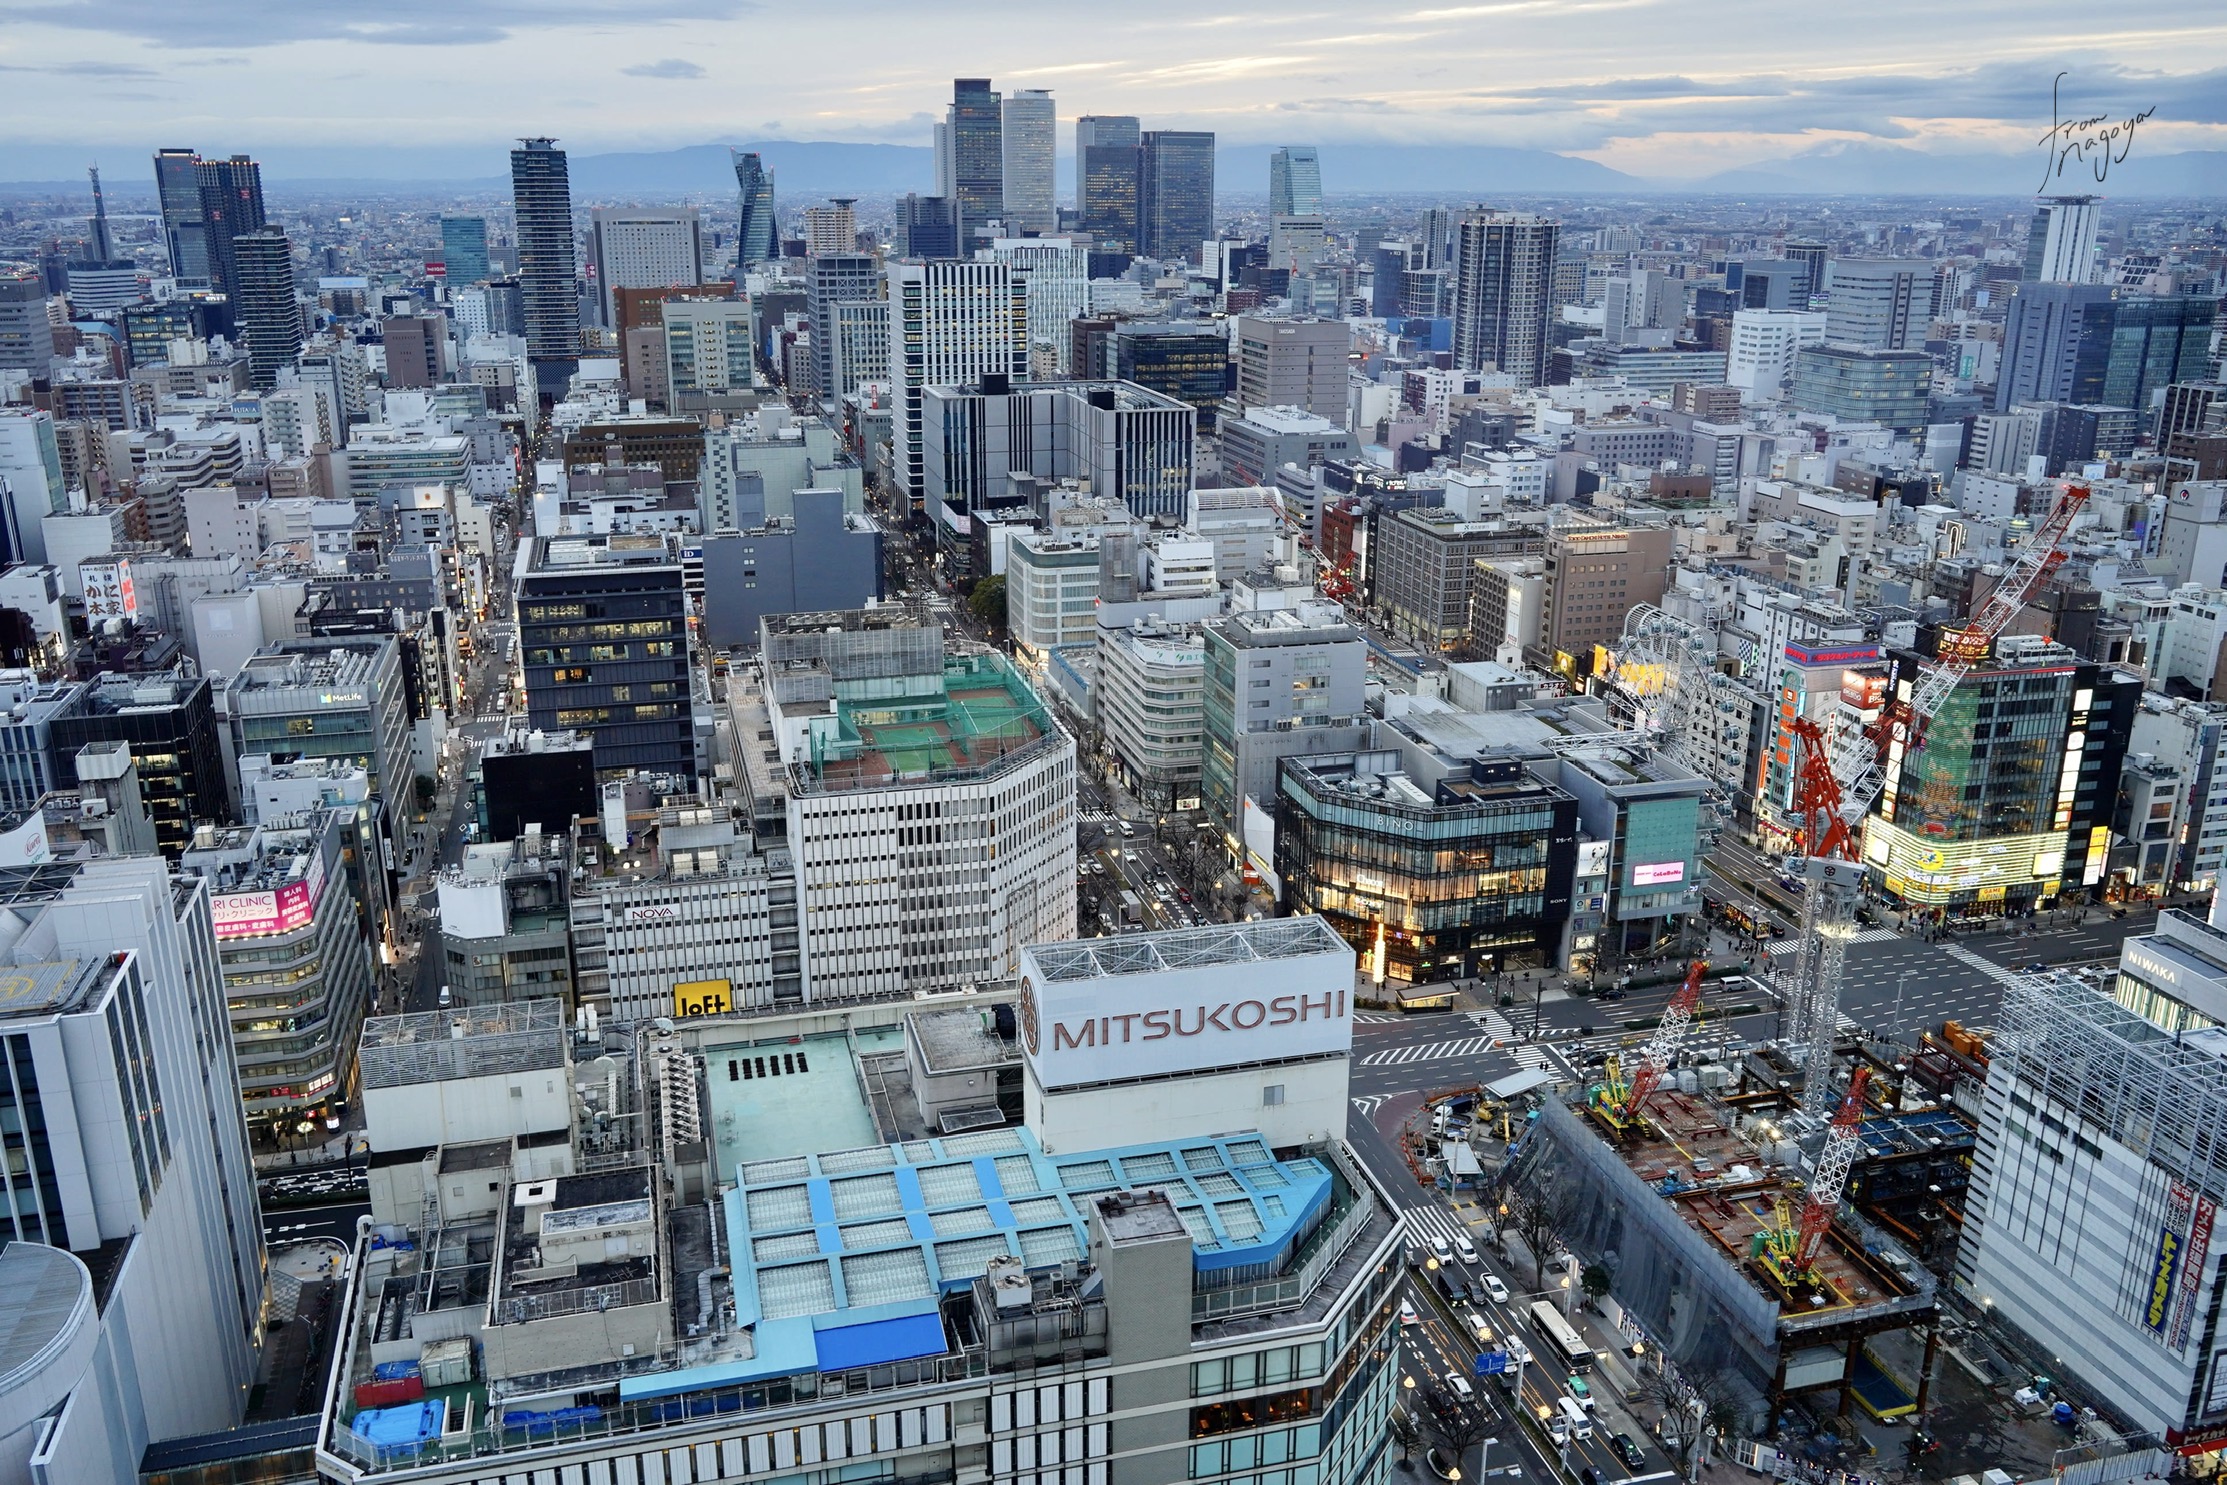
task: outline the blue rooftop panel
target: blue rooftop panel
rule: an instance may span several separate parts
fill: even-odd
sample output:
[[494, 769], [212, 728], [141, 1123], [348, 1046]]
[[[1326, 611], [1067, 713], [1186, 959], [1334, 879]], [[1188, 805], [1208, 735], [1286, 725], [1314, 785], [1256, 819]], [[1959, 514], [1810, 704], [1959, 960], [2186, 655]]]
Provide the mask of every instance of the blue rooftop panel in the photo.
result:
[[820, 1371], [837, 1371], [944, 1353], [947, 1347], [941, 1320], [938, 1314], [931, 1313], [817, 1331], [817, 1358]]

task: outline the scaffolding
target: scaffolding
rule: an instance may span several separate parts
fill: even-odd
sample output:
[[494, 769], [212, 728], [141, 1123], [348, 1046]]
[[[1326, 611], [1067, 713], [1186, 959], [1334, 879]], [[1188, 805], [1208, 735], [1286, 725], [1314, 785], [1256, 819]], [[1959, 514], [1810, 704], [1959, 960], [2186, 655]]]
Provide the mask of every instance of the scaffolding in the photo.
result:
[[553, 1069], [565, 1065], [568, 1032], [561, 1000], [544, 998], [370, 1018], [364, 1022], [358, 1056], [359, 1071], [364, 1088], [386, 1088], [463, 1078]]

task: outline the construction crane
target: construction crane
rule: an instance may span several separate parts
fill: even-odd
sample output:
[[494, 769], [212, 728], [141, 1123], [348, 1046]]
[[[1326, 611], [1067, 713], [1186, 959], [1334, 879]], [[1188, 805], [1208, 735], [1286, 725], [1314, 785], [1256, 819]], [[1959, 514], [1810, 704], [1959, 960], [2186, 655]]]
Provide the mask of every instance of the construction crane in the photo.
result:
[[1864, 873], [1857, 859], [1862, 822], [1885, 785], [1888, 763], [1898, 762], [1922, 741], [1924, 728], [2053, 572], [2066, 560], [2063, 541], [2090, 492], [2084, 484], [2067, 485], [2046, 518], [2031, 533], [2003, 577], [1964, 626], [1942, 628], [1935, 658], [1921, 666], [1914, 680], [1898, 681], [1879, 726], [1865, 728], [1844, 717], [1831, 732], [1808, 718], [1791, 724], [1803, 752], [1796, 783], [1795, 809], [1803, 823], [1806, 879], [1795, 969], [1785, 1002], [1788, 1035], [1806, 1045], [1804, 1107], [1821, 1114], [1830, 1096], [1828, 1069], [1839, 1022], [1839, 988], [1846, 942], [1854, 923], [1856, 898]]
[[1757, 1234], [1751, 1246], [1751, 1255], [1786, 1291], [1793, 1292], [1817, 1286], [1816, 1255], [1838, 1209], [1857, 1152], [1871, 1069], [1866, 1064], [1857, 1068], [1829, 1126], [1826, 1141], [1819, 1154], [1797, 1226], [1783, 1203], [1777, 1208], [1777, 1220]]
[[1659, 1084], [1684, 1042], [1700, 998], [1708, 961], [1693, 960], [1680, 987], [1668, 1003], [1628, 1080], [1623, 1077], [1621, 1063], [1612, 1065], [1602, 1084], [1595, 1088], [1589, 1103], [1594, 1112], [1613, 1132], [1622, 1135], [1636, 1128], [1644, 1113], [1645, 1101]]

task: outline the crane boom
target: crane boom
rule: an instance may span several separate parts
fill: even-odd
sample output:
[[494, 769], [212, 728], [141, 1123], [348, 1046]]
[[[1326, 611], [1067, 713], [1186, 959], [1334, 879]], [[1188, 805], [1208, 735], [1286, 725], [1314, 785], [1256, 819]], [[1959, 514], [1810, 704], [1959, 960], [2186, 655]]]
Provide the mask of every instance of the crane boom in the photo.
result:
[[1640, 1113], [1646, 1099], [1660, 1082], [1685, 1039], [1693, 1012], [1700, 998], [1708, 961], [1698, 959], [1692, 961], [1680, 988], [1667, 1004], [1653, 1034], [1641, 1053], [1640, 1065], [1633, 1076], [1622, 1110], [1627, 1119]]
[[1870, 1067], [1858, 1066], [1832, 1121], [1824, 1147], [1820, 1152], [1800, 1223], [1800, 1231], [1791, 1266], [1795, 1273], [1810, 1273], [1817, 1250], [1837, 1211], [1859, 1142], [1858, 1131], [1863, 1114]]

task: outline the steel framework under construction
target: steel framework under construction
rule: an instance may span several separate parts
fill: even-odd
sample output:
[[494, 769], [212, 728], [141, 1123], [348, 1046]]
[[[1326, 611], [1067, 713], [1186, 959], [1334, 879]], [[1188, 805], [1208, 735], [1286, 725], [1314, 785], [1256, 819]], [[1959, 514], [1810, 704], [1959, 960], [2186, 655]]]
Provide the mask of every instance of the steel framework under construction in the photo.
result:
[[[1781, 979], [1785, 1035], [1805, 1060], [1804, 1107], [1822, 1117], [1834, 1100], [1828, 1069], [1840, 1019], [1839, 992], [1846, 944], [1853, 929], [1864, 870], [1860, 860], [1863, 822], [1887, 781], [1889, 766], [1921, 743], [1925, 727], [2065, 558], [2063, 541], [2090, 494], [2086, 485], [2068, 484], [1967, 623], [1941, 629], [1935, 657], [1910, 677], [1891, 677], [1887, 706], [1870, 724], [1851, 708], [1838, 706], [1826, 721], [1798, 717], [1791, 727], [1801, 753], [1794, 807], [1804, 831], [1802, 914], [1792, 975]], [[1641, 717], [1660, 732], [1658, 745], [1690, 765], [1692, 740], [1719, 671], [1714, 641], [1706, 632], [1647, 605], [1629, 616], [1617, 668], [1632, 675], [1642, 696]]]

